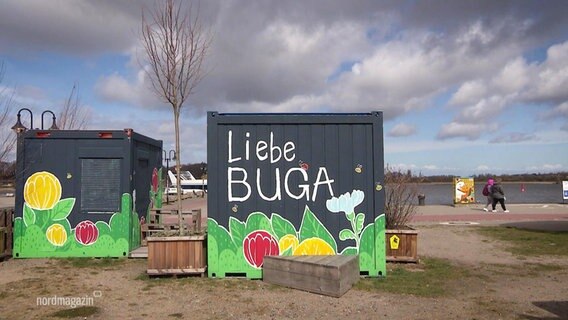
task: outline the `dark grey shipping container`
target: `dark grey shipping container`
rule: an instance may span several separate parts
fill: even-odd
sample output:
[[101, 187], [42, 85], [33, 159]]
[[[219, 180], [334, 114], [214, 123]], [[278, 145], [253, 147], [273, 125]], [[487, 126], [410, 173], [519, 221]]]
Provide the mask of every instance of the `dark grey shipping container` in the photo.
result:
[[89, 256], [93, 257], [124, 256], [140, 245], [140, 219], [146, 215], [151, 202], [161, 199], [157, 188], [162, 156], [162, 142], [125, 129], [106, 131], [51, 130], [30, 130], [18, 136], [17, 156], [14, 243], [14, 257], [75, 257]]
[[244, 275], [250, 278], [261, 278], [264, 255], [359, 254], [361, 272], [372, 276], [385, 275], [384, 210], [384, 174], [382, 112], [358, 114], [221, 114], [210, 111], [208, 119], [208, 272], [210, 277], [223, 277], [229, 275]]

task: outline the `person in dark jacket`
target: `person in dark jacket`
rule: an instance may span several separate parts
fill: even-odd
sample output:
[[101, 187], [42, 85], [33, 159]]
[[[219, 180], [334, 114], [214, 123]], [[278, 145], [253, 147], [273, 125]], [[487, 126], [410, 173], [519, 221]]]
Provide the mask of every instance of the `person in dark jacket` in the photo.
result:
[[510, 211], [506, 209], [505, 202], [506, 198], [505, 197], [505, 193], [501, 184], [501, 180], [497, 179], [491, 188], [491, 196], [493, 200], [492, 205], [492, 212], [496, 212], [496, 206], [497, 202], [499, 202], [504, 212], [508, 212]]
[[494, 183], [494, 179], [490, 178], [491, 179], [488, 179], [487, 183], [484, 187], [482, 193], [487, 198], [487, 202], [485, 206], [484, 205], [483, 210], [487, 212], [490, 205], [492, 205], [493, 201], [493, 199], [491, 195], [491, 187], [492, 187]]

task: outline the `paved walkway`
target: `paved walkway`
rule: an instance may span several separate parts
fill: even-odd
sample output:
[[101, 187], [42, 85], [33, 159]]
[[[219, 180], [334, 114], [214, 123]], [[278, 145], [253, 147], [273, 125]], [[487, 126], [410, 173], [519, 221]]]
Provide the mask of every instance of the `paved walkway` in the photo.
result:
[[[568, 231], [568, 204], [508, 204], [509, 213], [504, 213], [499, 207], [496, 213], [482, 211], [482, 204], [472, 205], [455, 206], [449, 205], [436, 205], [418, 206], [416, 216], [412, 219], [411, 224], [417, 225], [424, 224], [438, 224], [442, 223], [451, 224], [466, 224], [469, 222], [473, 222], [481, 224], [502, 225], [508, 225], [526, 228], [564, 231]], [[202, 226], [207, 222], [207, 196], [204, 198], [191, 198], [182, 200], [183, 211], [201, 208], [202, 212]], [[13, 207], [14, 197], [0, 197], [0, 207], [7, 206]], [[175, 201], [168, 204], [164, 204], [164, 208], [169, 209], [176, 209]], [[175, 221], [175, 215], [170, 218]]]
[[412, 219], [411, 224], [465, 224], [469, 223], [513, 226], [531, 229], [558, 231], [568, 231], [568, 204], [510, 204], [506, 206], [511, 212], [505, 213], [499, 208], [497, 213], [482, 211], [482, 205], [460, 206], [440, 205], [418, 206], [417, 215]]

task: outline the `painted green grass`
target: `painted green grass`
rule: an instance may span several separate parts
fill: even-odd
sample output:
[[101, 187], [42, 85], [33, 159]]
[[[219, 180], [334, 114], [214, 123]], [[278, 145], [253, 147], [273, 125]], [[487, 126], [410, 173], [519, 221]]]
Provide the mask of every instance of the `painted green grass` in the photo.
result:
[[479, 233], [485, 236], [496, 240], [508, 242], [509, 246], [505, 249], [515, 255], [522, 256], [541, 256], [546, 255], [555, 256], [568, 257], [568, 232], [556, 232], [534, 231], [508, 227], [482, 227], [477, 229]]
[[421, 262], [420, 269], [416, 268], [409, 268], [408, 265], [394, 264], [387, 274], [386, 278], [373, 278], [361, 279], [355, 286], [356, 289], [362, 290], [387, 292], [397, 294], [406, 294], [424, 297], [437, 297], [446, 296], [452, 294], [453, 289], [452, 282], [462, 279], [470, 276], [470, 271], [466, 268], [453, 265], [447, 260], [431, 258], [426, 258]]

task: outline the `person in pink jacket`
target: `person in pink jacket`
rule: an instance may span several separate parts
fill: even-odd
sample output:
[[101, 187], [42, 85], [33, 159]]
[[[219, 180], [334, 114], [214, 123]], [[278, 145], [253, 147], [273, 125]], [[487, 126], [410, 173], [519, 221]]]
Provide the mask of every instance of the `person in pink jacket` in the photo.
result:
[[494, 179], [490, 178], [491, 179], [488, 179], [487, 183], [484, 187], [482, 193], [487, 198], [487, 202], [485, 206], [483, 208], [484, 211], [488, 212], [489, 210], [489, 206], [492, 205], [493, 201], [492, 195], [492, 191], [491, 189], [494, 183]]

